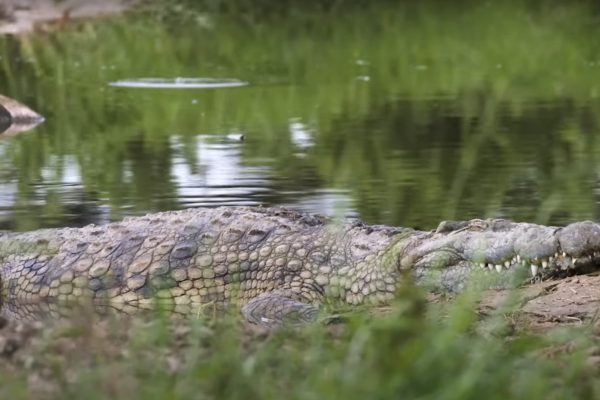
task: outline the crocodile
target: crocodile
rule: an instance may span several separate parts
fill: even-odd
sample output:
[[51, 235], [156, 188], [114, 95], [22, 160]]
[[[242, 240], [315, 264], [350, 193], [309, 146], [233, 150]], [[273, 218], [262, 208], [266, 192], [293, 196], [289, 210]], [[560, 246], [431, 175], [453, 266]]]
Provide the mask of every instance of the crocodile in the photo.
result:
[[13, 136], [21, 132], [32, 129], [44, 121], [43, 117], [25, 105], [5, 96], [0, 95], [0, 138], [5, 138]]
[[119, 304], [134, 308], [148, 308], [160, 303], [176, 305], [223, 304], [239, 306], [244, 319], [261, 325], [274, 326], [284, 323], [302, 323], [315, 320], [323, 303], [368, 304], [384, 304], [392, 300], [400, 283], [409, 278], [433, 291], [457, 293], [476, 281], [487, 287], [508, 287], [532, 279], [542, 279], [595, 268], [600, 262], [600, 225], [588, 221], [557, 227], [495, 219], [442, 222], [435, 230], [427, 231], [378, 225], [368, 225], [356, 220], [342, 220], [302, 213], [283, 208], [241, 207], [221, 207], [210, 209], [193, 209], [156, 213], [99, 226], [91, 225], [79, 228], [46, 229], [22, 233], [4, 232], [0, 235], [0, 280], [2, 305], [7, 312], [18, 310], [19, 304], [72, 302], [84, 298], [103, 304]]

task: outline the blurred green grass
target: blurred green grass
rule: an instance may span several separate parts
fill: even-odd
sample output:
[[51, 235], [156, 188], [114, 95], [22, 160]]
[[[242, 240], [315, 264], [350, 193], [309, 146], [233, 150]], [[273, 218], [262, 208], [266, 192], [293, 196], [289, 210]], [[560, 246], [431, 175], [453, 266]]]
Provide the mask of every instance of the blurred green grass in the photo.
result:
[[281, 399], [362, 399], [366, 398], [449, 399], [587, 399], [599, 396], [600, 384], [596, 377], [598, 367], [589, 362], [590, 351], [597, 348], [597, 339], [588, 328], [573, 328], [554, 331], [547, 335], [515, 334], [508, 319], [500, 313], [481, 319], [474, 310], [478, 295], [471, 293], [463, 294], [454, 303], [441, 306], [426, 303], [420, 291], [405, 287], [394, 304], [383, 313], [362, 312], [349, 314], [344, 322], [331, 325], [316, 324], [302, 328], [267, 331], [241, 324], [237, 313], [218, 318], [173, 319], [164, 314], [148, 319], [102, 319], [89, 314], [60, 323], [53, 322], [11, 358], [4, 357], [0, 366], [0, 396], [13, 399], [41, 398], [60, 399]]

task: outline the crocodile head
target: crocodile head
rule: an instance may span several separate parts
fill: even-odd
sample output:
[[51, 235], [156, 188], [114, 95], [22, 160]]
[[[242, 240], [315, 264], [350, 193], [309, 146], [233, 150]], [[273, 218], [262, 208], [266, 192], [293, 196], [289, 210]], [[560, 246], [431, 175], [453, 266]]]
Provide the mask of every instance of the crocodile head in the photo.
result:
[[413, 246], [409, 246], [400, 257], [400, 267], [414, 269], [417, 279], [443, 290], [454, 292], [462, 290], [469, 279], [474, 275], [485, 277], [486, 287], [508, 287], [521, 282], [528, 278], [543, 279], [571, 272], [586, 271], [600, 264], [600, 225], [589, 221], [573, 223], [565, 227], [555, 227], [524, 223], [517, 223], [504, 220], [474, 220], [462, 222], [442, 222], [436, 231], [429, 234], [426, 240], [417, 240]]

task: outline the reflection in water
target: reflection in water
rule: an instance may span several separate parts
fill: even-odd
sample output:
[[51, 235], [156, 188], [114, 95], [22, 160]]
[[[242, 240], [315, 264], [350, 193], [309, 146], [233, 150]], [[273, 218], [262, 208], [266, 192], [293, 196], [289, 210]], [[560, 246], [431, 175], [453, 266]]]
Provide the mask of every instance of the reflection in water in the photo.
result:
[[129, 88], [167, 89], [203, 89], [235, 87], [245, 86], [249, 83], [238, 79], [228, 78], [190, 78], [178, 77], [173, 79], [159, 78], [142, 78], [119, 80], [114, 82], [110, 82], [109, 86]]
[[[0, 142], [0, 167], [3, 178], [0, 184], [0, 229], [24, 229], [14, 225], [16, 220], [21, 219], [26, 220], [30, 218], [35, 221], [35, 225], [23, 227], [26, 229], [36, 229], [41, 222], [44, 226], [53, 227], [63, 226], [67, 224], [73, 226], [80, 226], [92, 223], [100, 224], [109, 222], [109, 209], [91, 196], [85, 191], [80, 170], [80, 164], [74, 156], [68, 155], [62, 157], [54, 156], [50, 157], [47, 164], [41, 169], [38, 179], [27, 187], [28, 196], [23, 199], [18, 185], [13, 176], [18, 175], [20, 171], [16, 170], [9, 157], [11, 142]], [[52, 208], [57, 203], [61, 205], [61, 214], [59, 218], [51, 214], [47, 215], [44, 211], [48, 207]]]
[[287, 192], [288, 196], [297, 200], [290, 202], [285, 202], [281, 205], [303, 212], [343, 218], [359, 218], [360, 214], [356, 208], [354, 208], [352, 194], [349, 190], [331, 189], [325, 188], [309, 192], [303, 192], [299, 191], [293, 192]]
[[[304, 151], [310, 147], [314, 146], [314, 133], [298, 118], [292, 118], [289, 123], [289, 129], [292, 143], [300, 149]], [[299, 153], [300, 155], [303, 153]]]
[[[124, 163], [120, 172], [121, 180], [116, 190], [123, 185], [134, 188], [141, 172], [149, 176], [149, 182], [155, 186], [142, 187], [139, 195], [145, 196], [145, 201], [176, 201], [176, 206], [163, 207], [167, 209], [195, 207], [280, 205], [308, 212], [329, 215], [356, 217], [359, 213], [352, 206], [351, 192], [344, 189], [320, 187], [314, 182], [294, 182], [277, 174], [277, 157], [244, 158], [244, 150], [250, 144], [241, 139], [246, 135], [239, 133], [223, 135], [198, 135], [194, 137], [194, 152], [190, 155], [190, 145], [182, 137], [173, 136], [168, 144], [168, 163], [163, 163], [157, 158], [151, 159], [145, 153], [146, 146], [138, 141], [130, 144], [132, 159]], [[26, 199], [21, 199], [18, 186], [11, 182], [10, 173], [0, 185], [0, 229], [34, 229], [38, 226], [20, 228], [13, 225], [13, 221], [24, 215], [29, 215], [39, 227], [80, 226], [91, 223], [103, 224], [126, 215], [135, 215], [135, 204], [141, 200], [134, 194], [123, 198], [119, 213], [115, 214], [110, 201], [97, 194], [86, 192], [84, 178], [81, 172], [81, 162], [76, 156], [68, 154], [63, 156], [50, 155], [40, 173], [36, 183], [31, 185]], [[292, 139], [296, 145], [294, 149], [295, 157], [306, 158], [306, 152], [313, 144], [309, 131], [302, 122], [296, 121], [289, 127]], [[170, 177], [168, 185], [174, 187], [174, 193], [158, 190], [152, 170], [162, 170], [166, 165], [169, 169], [165, 175]], [[45, 211], [56, 203], [61, 205], [61, 213], [59, 217]], [[4, 172], [9, 172], [13, 166], [4, 158]], [[0, 143], [0, 155], [10, 151], [9, 147]]]
[[[321, 214], [358, 215], [369, 223], [430, 228], [440, 220], [480, 217], [502, 217], [548, 224], [599, 218], [600, 156], [597, 63], [590, 55], [596, 54], [597, 16], [582, 3], [560, 5], [568, 18], [537, 8], [499, 2], [459, 9], [431, 3], [373, 2], [373, 6], [343, 9], [344, 16], [333, 21], [319, 15], [302, 15], [245, 22], [223, 16], [204, 26], [142, 16], [50, 34], [51, 39], [32, 37], [22, 44], [17, 38], [0, 42], [10, 62], [0, 64], [0, 91], [27, 102], [48, 117], [36, 135], [22, 135], [4, 144], [1, 171], [3, 228], [25, 229], [119, 219], [126, 215], [193, 206], [243, 205], [286, 205]], [[129, 76], [196, 76], [235, 76], [240, 80], [217, 80], [205, 78], [119, 79]], [[216, 90], [151, 90], [164, 87], [212, 87]], [[150, 89], [130, 90], [106, 86], [110, 83]], [[244, 142], [227, 135], [243, 135]]]
[[[590, 117], [591, 107], [583, 105], [574, 107], [563, 101], [528, 104], [516, 115], [503, 104], [476, 103], [463, 110], [465, 99], [404, 100], [375, 104], [364, 114], [357, 115], [351, 111], [333, 116], [326, 130], [293, 117], [275, 131], [276, 137], [270, 142], [254, 132], [233, 129], [222, 135], [172, 134], [169, 139], [136, 136], [123, 143], [124, 152], [110, 148], [95, 154], [48, 154], [28, 186], [16, 185], [26, 170], [14, 164], [15, 142], [2, 143], [0, 183], [4, 190], [1, 205], [4, 228], [15, 228], [12, 220], [30, 218], [24, 229], [72, 224], [100, 223], [130, 215], [175, 208], [229, 205], [284, 205], [314, 213], [333, 215], [359, 216], [367, 222], [427, 228], [444, 219], [465, 219], [490, 216], [558, 224], [595, 217], [593, 202], [597, 195], [597, 155], [594, 135], [599, 125]], [[86, 174], [101, 176], [104, 160], [113, 160], [115, 155], [120, 159], [108, 181], [86, 182]], [[43, 210], [33, 219], [32, 210]], [[42, 135], [32, 137], [32, 146]], [[25, 151], [35, 155], [34, 148]]]
[[198, 161], [196, 165], [189, 165], [184, 158], [176, 154], [183, 152], [184, 145], [176, 138], [172, 138], [172, 144], [175, 155], [171, 172], [177, 188], [177, 197], [183, 207], [194, 207], [228, 205], [259, 205], [269, 191], [271, 170], [269, 165], [243, 166], [242, 153], [243, 142], [227, 141], [228, 142], [219, 141], [215, 142], [215, 138], [207, 136], [197, 136], [197, 143], [195, 151], [195, 157]]
[[5, 210], [12, 208], [14, 203], [17, 190], [16, 183], [2, 183], [0, 186], [0, 217], [5, 217], [7, 213]]
[[401, 99], [371, 106], [364, 118], [356, 119], [352, 113], [339, 115], [333, 122], [323, 141], [316, 143], [319, 148], [327, 147], [341, 185], [353, 188], [354, 198], [363, 218], [372, 221], [389, 221], [394, 225], [432, 227], [438, 220], [497, 217], [556, 224], [563, 224], [576, 220], [597, 217], [593, 190], [598, 180], [594, 167], [600, 160], [593, 148], [599, 145], [595, 137], [600, 125], [595, 118], [590, 118], [594, 109], [591, 104], [575, 105], [559, 98], [552, 102], [523, 104], [517, 114], [504, 102], [499, 103], [476, 95], [450, 99]]
[[[272, 198], [277, 195], [277, 204], [313, 213], [344, 216], [357, 216], [357, 212], [352, 207], [351, 193], [347, 190], [330, 188], [307, 188], [285, 189], [276, 186], [278, 178], [274, 172], [276, 159], [266, 158], [243, 161], [243, 150], [246, 143], [235, 139], [243, 136], [242, 134], [226, 135], [224, 140], [219, 137], [200, 135], [196, 137], [197, 142], [194, 156], [198, 163], [190, 164], [182, 155], [186, 146], [175, 136], [171, 142], [174, 155], [171, 173], [177, 189], [177, 197], [182, 207], [213, 207], [225, 205], [234, 206], [252, 206], [272, 204]], [[310, 147], [310, 136], [302, 123], [297, 121], [293, 124], [292, 137], [301, 148]], [[305, 154], [299, 150], [298, 155]]]
[[42, 168], [41, 175], [42, 180], [50, 184], [69, 186], [81, 184], [82, 178], [79, 164], [75, 156], [71, 155], [67, 155], [60, 158], [54, 155], [49, 158], [47, 165]]

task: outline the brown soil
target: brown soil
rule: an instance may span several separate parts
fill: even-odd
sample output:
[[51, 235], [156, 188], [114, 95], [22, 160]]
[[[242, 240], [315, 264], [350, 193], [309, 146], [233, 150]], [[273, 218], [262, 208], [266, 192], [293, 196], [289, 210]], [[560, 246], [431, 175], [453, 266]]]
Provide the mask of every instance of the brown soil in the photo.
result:
[[494, 310], [505, 308], [511, 309], [510, 302], [514, 305], [509, 317], [514, 318], [514, 323], [518, 329], [525, 329], [535, 332], [544, 332], [552, 328], [564, 326], [595, 326], [597, 321], [600, 302], [600, 274], [580, 275], [553, 281], [547, 281], [527, 286], [514, 291], [499, 290], [495, 291], [489, 291], [480, 305], [479, 313], [487, 314]]
[[3, 0], [0, 4], [0, 34], [19, 34], [59, 27], [72, 20], [86, 18], [94, 18], [122, 13], [140, 2], [136, 0], [64, 0], [60, 1], [52, 0]]

